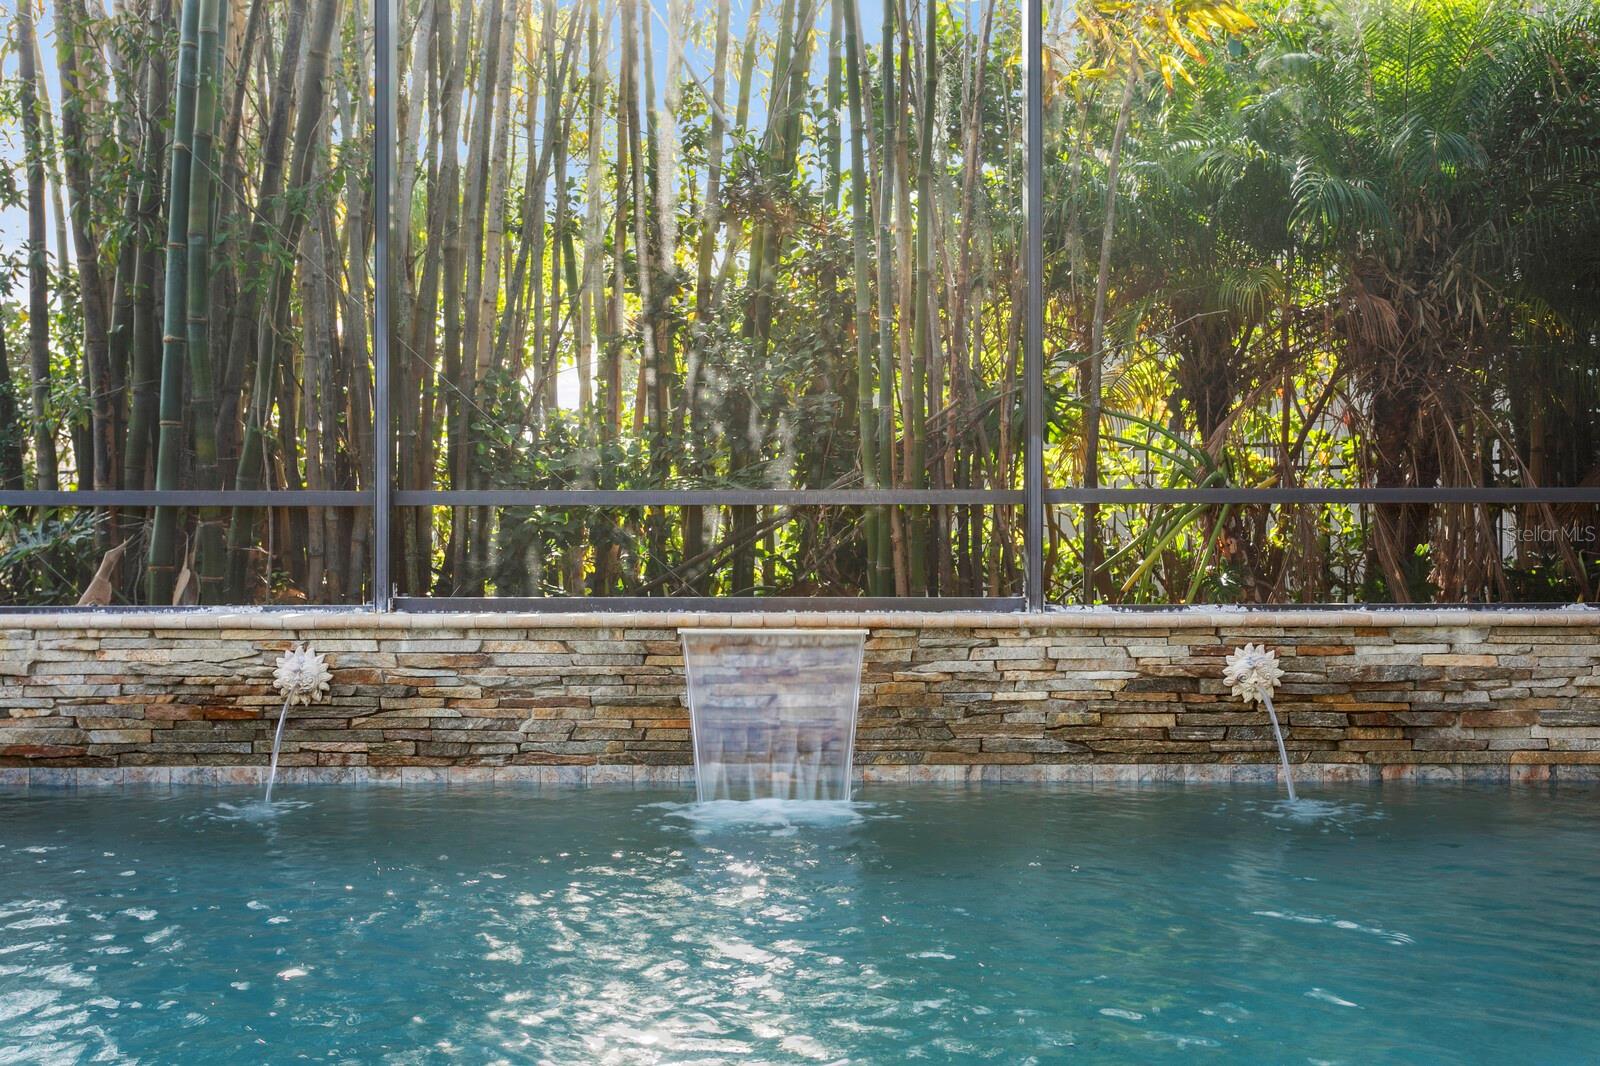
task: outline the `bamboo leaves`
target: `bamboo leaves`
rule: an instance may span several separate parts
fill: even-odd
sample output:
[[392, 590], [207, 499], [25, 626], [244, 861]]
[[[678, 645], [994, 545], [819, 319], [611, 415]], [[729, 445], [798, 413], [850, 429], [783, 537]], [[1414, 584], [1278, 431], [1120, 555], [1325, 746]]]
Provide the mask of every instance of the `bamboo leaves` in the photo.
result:
[[[396, 282], [391, 396], [401, 489], [729, 488], [1014, 489], [1019, 471], [1023, 301], [1018, 10], [987, 0], [402, 0], [398, 49], [399, 146], [394, 218], [375, 217], [370, 179], [375, 62], [365, 8], [335, 0], [51, 1], [42, 49], [37, 3], [17, 10], [15, 115], [27, 186], [15, 295], [0, 293], [8, 376], [27, 383], [26, 440], [3, 454], [6, 484], [181, 489], [369, 489], [375, 452], [370, 257], [386, 230]], [[1049, 13], [1044, 284], [1052, 476], [1065, 485], [1389, 486], [1579, 484], [1600, 467], [1594, 382], [1596, 199], [1592, 6], [1562, 2], [1534, 12], [1453, 0], [1347, 18], [1208, 0], [1106, 0]], [[489, 508], [473, 504], [399, 514], [394, 581], [407, 594], [1007, 594], [1018, 581], [1017, 523], [1004, 506]], [[1090, 600], [1497, 596], [1587, 582], [1576, 545], [1499, 550], [1496, 537], [1567, 524], [1554, 510], [1410, 506], [1379, 510], [1185, 506], [1158, 510], [1089, 506], [1081, 523], [1054, 525], [1051, 581]], [[82, 587], [126, 537], [121, 573], [100, 573], [95, 597], [168, 604], [180, 590], [202, 602], [331, 602], [370, 595], [371, 532], [357, 510], [209, 506], [28, 521], [77, 553], [61, 588]]]

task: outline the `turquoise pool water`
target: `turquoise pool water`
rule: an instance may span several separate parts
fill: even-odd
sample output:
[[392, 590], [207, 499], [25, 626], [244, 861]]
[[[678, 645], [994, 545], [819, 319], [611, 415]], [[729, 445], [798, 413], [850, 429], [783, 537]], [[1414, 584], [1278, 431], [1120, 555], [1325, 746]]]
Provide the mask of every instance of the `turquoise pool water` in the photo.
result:
[[865, 789], [855, 807], [766, 808], [744, 821], [687, 806], [681, 792], [285, 787], [276, 817], [259, 818], [246, 791], [0, 793], [0, 1062], [542, 1061], [556, 1063], [997, 1061], [1576, 1062], [1600, 1055], [1600, 794], [1580, 789], [1307, 788], [1319, 805], [1290, 811], [1266, 788], [981, 789]]

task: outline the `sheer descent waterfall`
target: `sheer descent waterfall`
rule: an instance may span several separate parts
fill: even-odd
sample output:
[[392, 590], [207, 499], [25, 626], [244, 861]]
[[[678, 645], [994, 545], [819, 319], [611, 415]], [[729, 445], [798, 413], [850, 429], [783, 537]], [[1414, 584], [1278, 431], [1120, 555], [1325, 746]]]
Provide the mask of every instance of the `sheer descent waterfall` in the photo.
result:
[[757, 799], [849, 800], [865, 630], [829, 629], [708, 629], [681, 631], [687, 674], [698, 800]]

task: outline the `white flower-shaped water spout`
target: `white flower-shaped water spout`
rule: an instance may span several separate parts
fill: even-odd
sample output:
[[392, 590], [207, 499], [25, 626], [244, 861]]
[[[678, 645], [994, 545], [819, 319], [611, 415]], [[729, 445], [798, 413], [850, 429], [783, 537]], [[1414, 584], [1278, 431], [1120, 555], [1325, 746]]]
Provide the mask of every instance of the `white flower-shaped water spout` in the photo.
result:
[[1267, 711], [1279, 752], [1286, 787], [1290, 801], [1297, 800], [1285, 744], [1271, 697], [1284, 676], [1284, 671], [1278, 663], [1274, 652], [1261, 645], [1248, 643], [1227, 656], [1223, 679], [1230, 687], [1233, 695], [1242, 699], [1248, 704], [1260, 702]]
[[1248, 703], [1269, 701], [1285, 672], [1277, 662], [1275, 654], [1263, 645], [1246, 644], [1227, 657], [1223, 680], [1232, 688], [1232, 694]]
[[274, 674], [274, 686], [285, 698], [287, 704], [311, 704], [327, 699], [331, 677], [325, 658], [304, 644], [297, 644], [278, 659]]
[[331, 679], [331, 672], [324, 657], [306, 645], [297, 643], [278, 659], [275, 667], [273, 685], [284, 698], [273, 741], [269, 773], [264, 802], [270, 805], [287, 714], [291, 704], [309, 705], [323, 701], [328, 697]]

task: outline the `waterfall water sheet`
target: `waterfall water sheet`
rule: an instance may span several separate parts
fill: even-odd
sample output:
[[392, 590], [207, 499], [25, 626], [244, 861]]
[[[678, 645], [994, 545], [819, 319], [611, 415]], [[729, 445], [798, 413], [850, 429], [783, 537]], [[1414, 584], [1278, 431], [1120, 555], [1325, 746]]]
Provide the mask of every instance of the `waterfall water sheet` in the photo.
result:
[[764, 799], [849, 800], [865, 631], [853, 629], [682, 629], [699, 801]]

